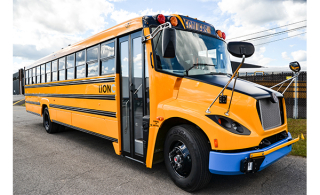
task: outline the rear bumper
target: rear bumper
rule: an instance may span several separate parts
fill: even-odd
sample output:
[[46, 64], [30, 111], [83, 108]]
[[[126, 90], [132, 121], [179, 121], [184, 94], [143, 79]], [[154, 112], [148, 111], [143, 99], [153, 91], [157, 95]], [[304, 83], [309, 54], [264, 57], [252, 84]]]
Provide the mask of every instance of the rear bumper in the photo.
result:
[[[249, 159], [251, 154], [262, 152], [271, 151], [275, 149], [273, 148], [279, 147], [288, 143], [292, 138], [291, 134], [288, 132], [288, 137], [285, 139], [275, 143], [265, 148], [259, 150], [255, 150], [237, 153], [224, 153], [211, 151], [209, 157], [209, 171], [214, 174], [227, 175], [234, 175], [245, 174], [240, 171], [240, 167], [242, 159]], [[264, 156], [265, 158], [262, 163], [259, 170], [260, 171], [278, 160], [290, 153], [292, 149], [292, 143], [291, 145], [285, 146], [270, 153]]]

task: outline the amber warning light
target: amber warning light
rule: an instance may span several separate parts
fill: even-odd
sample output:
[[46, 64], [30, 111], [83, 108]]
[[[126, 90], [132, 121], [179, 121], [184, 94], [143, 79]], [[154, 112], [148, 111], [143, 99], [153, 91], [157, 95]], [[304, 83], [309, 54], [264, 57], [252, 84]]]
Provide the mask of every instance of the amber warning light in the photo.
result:
[[219, 37], [224, 39], [225, 41], [226, 35], [226, 34], [220, 30], [217, 30], [216, 32]]

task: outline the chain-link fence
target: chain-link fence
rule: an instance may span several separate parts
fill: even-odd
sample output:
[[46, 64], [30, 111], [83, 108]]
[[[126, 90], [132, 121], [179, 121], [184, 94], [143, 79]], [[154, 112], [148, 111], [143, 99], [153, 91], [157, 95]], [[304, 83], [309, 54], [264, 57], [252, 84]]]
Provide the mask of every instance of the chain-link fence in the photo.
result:
[[[306, 118], [307, 116], [307, 92], [306, 87], [307, 83], [307, 73], [302, 71], [298, 77], [297, 84], [297, 97], [295, 97], [295, 81], [293, 81], [284, 94], [284, 96], [286, 104], [287, 116], [289, 118], [293, 118], [294, 116], [294, 104], [295, 98], [297, 98], [298, 103], [297, 118]], [[239, 78], [247, 80], [267, 87], [271, 87], [281, 82], [294, 76], [294, 73], [282, 73], [284, 72], [276, 74], [252, 75], [250, 77], [248, 72], [245, 76], [239, 76]], [[280, 89], [279, 90], [281, 92], [287, 87], [290, 82], [289, 80], [288, 82], [284, 83]], [[277, 87], [273, 88], [274, 90], [278, 90], [279, 87], [278, 85]]]

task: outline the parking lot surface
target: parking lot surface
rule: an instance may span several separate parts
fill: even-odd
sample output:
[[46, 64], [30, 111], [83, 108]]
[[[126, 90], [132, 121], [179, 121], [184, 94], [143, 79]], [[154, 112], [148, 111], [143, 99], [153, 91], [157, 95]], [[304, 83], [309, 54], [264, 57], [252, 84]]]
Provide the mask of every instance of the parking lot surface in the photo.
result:
[[[62, 132], [55, 134], [47, 134], [42, 125], [42, 118], [26, 112], [25, 107], [19, 106], [13, 106], [13, 194], [133, 194], [189, 194], [176, 186], [171, 180], [163, 163], [154, 165], [152, 169], [147, 168], [142, 164], [117, 155], [114, 152], [112, 142], [76, 130], [68, 129]], [[301, 157], [287, 156], [260, 172], [253, 174], [234, 176], [227, 176], [215, 175], [207, 187], [193, 194], [302, 194], [306, 194], [306, 159]]]

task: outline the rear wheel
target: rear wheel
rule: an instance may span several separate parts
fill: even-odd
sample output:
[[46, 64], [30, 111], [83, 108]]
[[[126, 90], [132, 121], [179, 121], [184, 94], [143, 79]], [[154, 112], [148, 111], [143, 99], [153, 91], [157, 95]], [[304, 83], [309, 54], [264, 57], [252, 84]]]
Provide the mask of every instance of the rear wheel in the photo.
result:
[[168, 133], [166, 137], [164, 149], [165, 160], [165, 164], [171, 178], [177, 186], [185, 190], [190, 192], [198, 190], [206, 186], [210, 182], [212, 175], [209, 171], [209, 158], [210, 146], [207, 139], [204, 134], [197, 129], [193, 126], [189, 125], [180, 125], [171, 128]]
[[55, 123], [51, 122], [49, 112], [47, 107], [45, 107], [43, 113], [43, 125], [47, 133], [51, 134], [54, 133], [58, 132], [59, 128], [59, 125]]

